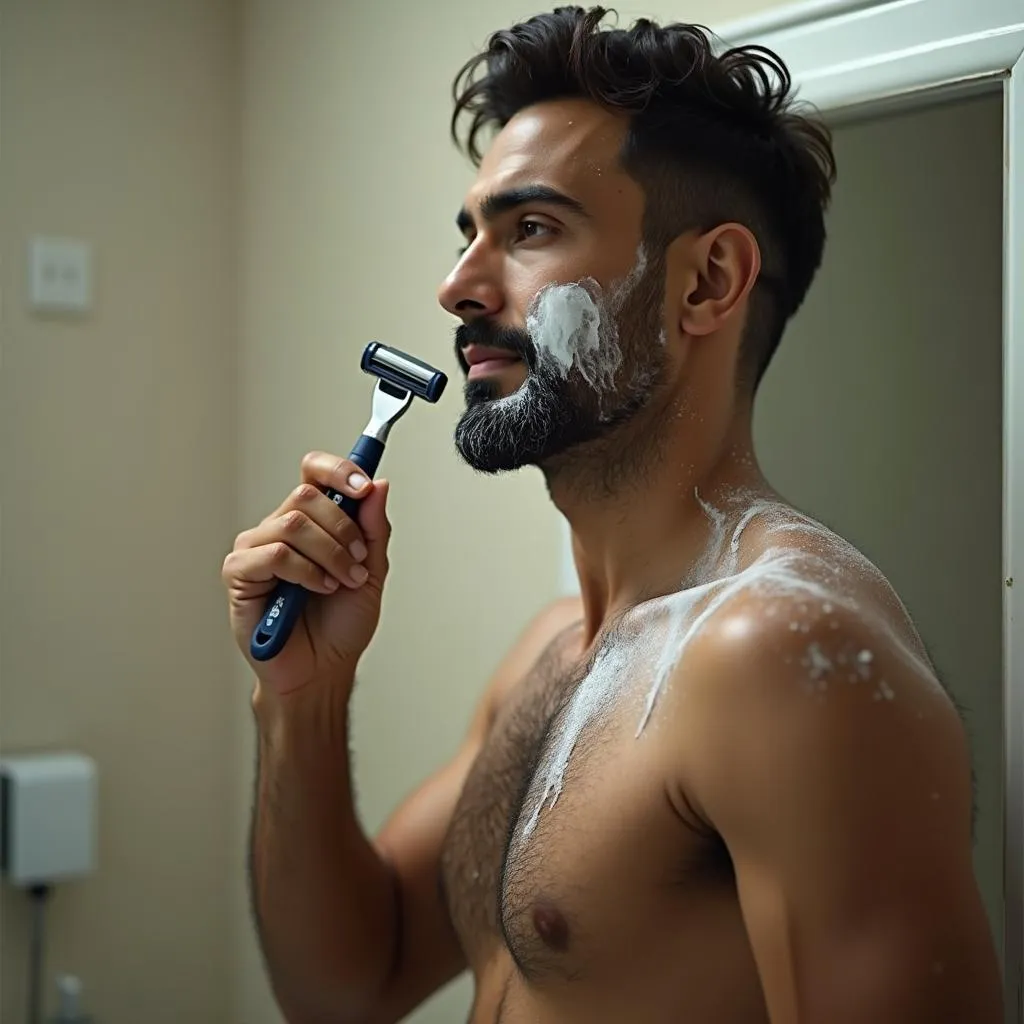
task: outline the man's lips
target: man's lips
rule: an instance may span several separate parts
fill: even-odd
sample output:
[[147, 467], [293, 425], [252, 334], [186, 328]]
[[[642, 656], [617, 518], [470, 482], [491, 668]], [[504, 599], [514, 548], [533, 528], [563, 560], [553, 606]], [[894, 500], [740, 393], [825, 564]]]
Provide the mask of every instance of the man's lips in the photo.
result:
[[489, 348], [484, 346], [471, 345], [462, 350], [462, 355], [468, 367], [467, 379], [473, 379], [502, 370], [522, 361], [518, 355], [506, 349]]

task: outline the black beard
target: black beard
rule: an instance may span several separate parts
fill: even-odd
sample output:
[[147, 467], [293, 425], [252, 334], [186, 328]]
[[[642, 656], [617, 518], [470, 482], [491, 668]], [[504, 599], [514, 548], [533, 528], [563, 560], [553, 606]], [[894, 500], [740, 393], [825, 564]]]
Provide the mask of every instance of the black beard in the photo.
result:
[[465, 461], [477, 471], [492, 473], [517, 469], [526, 465], [537, 464], [566, 446], [565, 434], [570, 422], [570, 399], [566, 380], [559, 379], [557, 372], [546, 366], [528, 371], [527, 379], [514, 394], [500, 398], [496, 385], [486, 381], [467, 381], [465, 386], [466, 410], [455, 427], [455, 445]]
[[662, 379], [665, 359], [659, 343], [663, 267], [649, 268], [646, 281], [630, 296], [616, 318], [622, 336], [622, 361], [613, 388], [600, 396], [573, 365], [567, 375], [551, 354], [537, 351], [527, 332], [490, 323], [482, 318], [456, 329], [456, 355], [465, 370], [469, 370], [461, 350], [471, 343], [512, 352], [523, 359], [528, 371], [526, 381], [512, 394], [501, 398], [496, 384], [486, 381], [467, 381], [464, 390], [467, 408], [456, 425], [454, 439], [458, 452], [473, 469], [491, 474], [531, 465], [542, 466], [573, 448], [610, 436], [616, 428], [632, 419], [646, 405], [655, 385]]
[[467, 407], [454, 429], [456, 447], [466, 462], [476, 470], [492, 474], [531, 465], [542, 466], [569, 450], [610, 435], [616, 428], [632, 419], [646, 404], [661, 375], [661, 362], [656, 367], [634, 368], [627, 382], [613, 394], [600, 399], [586, 382], [576, 379], [576, 370], [563, 377], [554, 358], [545, 354], [517, 391], [501, 398], [495, 384], [487, 381], [467, 381], [464, 389]]

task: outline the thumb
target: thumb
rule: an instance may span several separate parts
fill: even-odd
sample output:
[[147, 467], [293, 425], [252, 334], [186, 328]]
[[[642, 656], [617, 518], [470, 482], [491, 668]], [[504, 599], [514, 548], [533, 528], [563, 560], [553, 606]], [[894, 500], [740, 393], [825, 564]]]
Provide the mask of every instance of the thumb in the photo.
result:
[[383, 582], [388, 570], [387, 550], [391, 532], [391, 525], [387, 516], [386, 504], [389, 491], [389, 483], [385, 478], [374, 482], [371, 491], [359, 505], [359, 525], [367, 545], [368, 553], [364, 563], [371, 576]]

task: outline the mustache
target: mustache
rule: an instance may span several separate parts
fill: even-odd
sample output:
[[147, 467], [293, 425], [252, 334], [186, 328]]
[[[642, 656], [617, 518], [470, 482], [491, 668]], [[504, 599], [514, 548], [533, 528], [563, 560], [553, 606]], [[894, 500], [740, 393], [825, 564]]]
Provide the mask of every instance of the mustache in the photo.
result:
[[463, 350], [471, 345], [476, 345], [508, 352], [522, 358], [530, 369], [534, 368], [536, 360], [536, 349], [527, 332], [523, 329], [498, 324], [481, 318], [459, 326], [455, 329], [455, 347], [456, 357], [464, 372], [468, 372], [469, 366], [464, 357]]

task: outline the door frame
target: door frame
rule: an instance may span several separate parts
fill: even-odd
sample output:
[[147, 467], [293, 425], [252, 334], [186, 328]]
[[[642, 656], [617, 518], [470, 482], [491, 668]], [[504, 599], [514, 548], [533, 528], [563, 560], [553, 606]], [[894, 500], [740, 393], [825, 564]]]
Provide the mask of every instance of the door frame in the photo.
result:
[[[1002, 87], [1004, 110], [1003, 357], [1004, 403], [1003, 493], [1004, 497], [1002, 580], [1003, 598], [1004, 844], [1003, 927], [1002, 944], [1006, 1000], [1006, 1024], [1024, 1024], [1024, 707], [1024, 59], [1024, 0], [809, 0], [711, 28], [726, 46], [760, 44], [778, 53], [788, 65], [800, 98], [815, 105], [831, 124], [926, 105], [985, 83]], [[562, 590], [578, 593], [569, 529], [563, 519]]]

